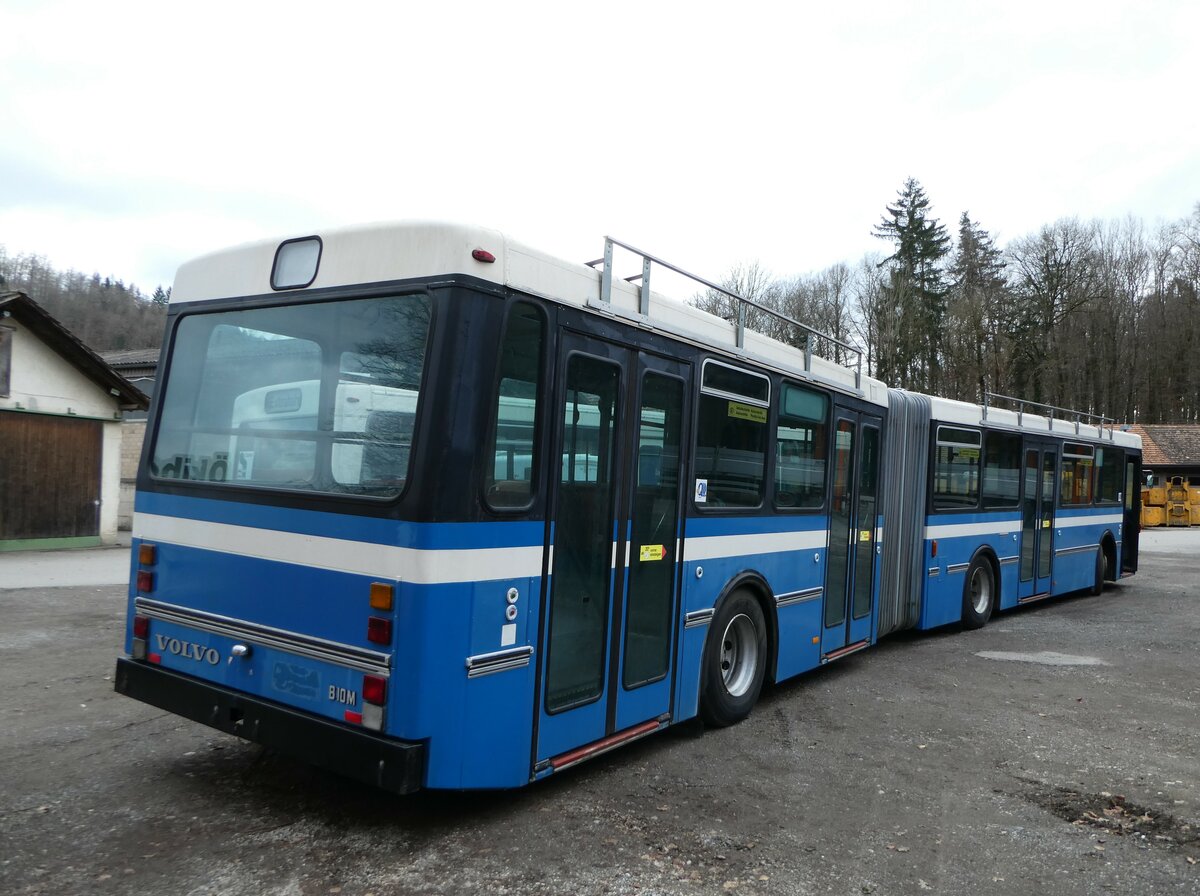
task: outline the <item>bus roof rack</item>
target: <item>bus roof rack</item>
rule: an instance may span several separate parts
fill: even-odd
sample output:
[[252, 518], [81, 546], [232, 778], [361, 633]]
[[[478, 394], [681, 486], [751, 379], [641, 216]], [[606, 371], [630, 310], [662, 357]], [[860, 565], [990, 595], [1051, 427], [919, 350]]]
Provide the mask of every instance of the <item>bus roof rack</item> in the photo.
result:
[[607, 308], [612, 306], [613, 262], [614, 247], [619, 247], [642, 258], [642, 273], [625, 278], [627, 282], [639, 281], [639, 310], [642, 317], [649, 318], [651, 302], [650, 279], [652, 264], [656, 264], [734, 300], [737, 308], [735, 346], [740, 351], [745, 350], [745, 335], [747, 327], [747, 308], [753, 308], [768, 316], [800, 329], [804, 335], [804, 371], [812, 372], [813, 338], [824, 340], [855, 355], [855, 388], [862, 389], [862, 349], [820, 331], [784, 313], [743, 296], [619, 240], [605, 236], [604, 257], [585, 263], [592, 268], [602, 265], [599, 302]]
[[1100, 439], [1104, 437], [1106, 423], [1110, 440], [1115, 440], [1115, 419], [1085, 411], [1074, 410], [985, 391], [982, 404], [982, 419], [986, 423], [989, 407], [995, 398], [1015, 405], [1018, 418], [1018, 426], [1021, 426], [1026, 407], [1035, 408], [1046, 413], [1048, 430], [1052, 431], [1055, 420], [1055, 412], [1059, 412], [1058, 419], [1068, 423], [1074, 423], [1075, 433], [1079, 436], [1081, 425], [1096, 426]]

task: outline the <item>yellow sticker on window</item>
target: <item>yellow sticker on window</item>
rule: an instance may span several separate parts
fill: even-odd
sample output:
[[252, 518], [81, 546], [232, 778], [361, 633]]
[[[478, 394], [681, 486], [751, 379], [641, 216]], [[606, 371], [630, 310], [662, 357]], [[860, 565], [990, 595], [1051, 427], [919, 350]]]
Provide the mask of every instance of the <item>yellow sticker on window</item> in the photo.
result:
[[978, 459], [980, 456], [980, 450], [977, 448], [957, 448], [957, 456], [961, 458], [972, 459]]
[[659, 561], [663, 559], [665, 552], [664, 545], [642, 545], [640, 549], [640, 561]]
[[870, 542], [871, 538], [871, 530], [860, 530], [859, 536], [860, 542]]
[[764, 423], [767, 421], [767, 408], [757, 407], [734, 401], [728, 401], [728, 416], [739, 419], [748, 420], [753, 422]]
[[1042, 524], [1042, 529], [1046, 529], [1050, 528], [1050, 519], [1043, 519]]

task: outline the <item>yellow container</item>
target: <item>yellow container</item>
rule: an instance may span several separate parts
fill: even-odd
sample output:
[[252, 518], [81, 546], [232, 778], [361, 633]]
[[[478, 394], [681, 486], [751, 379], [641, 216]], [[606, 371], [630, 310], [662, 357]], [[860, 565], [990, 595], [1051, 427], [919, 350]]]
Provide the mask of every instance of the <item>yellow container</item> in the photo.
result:
[[1190, 517], [1191, 525], [1196, 526], [1200, 526], [1200, 503], [1194, 503], [1190, 505]]
[[1162, 526], [1166, 524], [1166, 517], [1165, 508], [1158, 506], [1143, 506], [1141, 512], [1141, 524], [1144, 528]]
[[1157, 507], [1161, 507], [1166, 504], [1166, 489], [1159, 486], [1155, 486], [1143, 491], [1148, 493], [1148, 497], [1145, 497], [1143, 504]]
[[1200, 506], [1200, 487], [1191, 486], [1189, 490], [1190, 503], [1194, 506]]
[[1190, 526], [1190, 516], [1188, 504], [1179, 504], [1170, 504], [1167, 508], [1167, 518], [1169, 526]]

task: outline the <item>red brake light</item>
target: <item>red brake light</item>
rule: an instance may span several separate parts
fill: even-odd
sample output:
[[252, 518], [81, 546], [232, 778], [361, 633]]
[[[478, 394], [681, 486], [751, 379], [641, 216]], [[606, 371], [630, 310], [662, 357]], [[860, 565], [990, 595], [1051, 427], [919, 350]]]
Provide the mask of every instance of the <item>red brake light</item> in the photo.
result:
[[363, 700], [368, 703], [382, 706], [386, 702], [387, 680], [381, 677], [372, 675], [365, 675], [363, 681]]
[[148, 638], [150, 619], [146, 616], [136, 615], [133, 621], [133, 633], [134, 637], [144, 639]]
[[938, 544], [936, 539], [932, 541], [931, 552], [931, 557], [937, 557], [938, 548]]
[[152, 592], [154, 585], [154, 577], [153, 573], [147, 570], [140, 570], [137, 572], [136, 585], [138, 592]]
[[496, 259], [494, 255], [490, 252], [481, 248], [478, 248], [472, 251], [472, 256], [475, 260], [486, 263], [494, 263]]
[[392, 620], [379, 617], [369, 617], [368, 622], [368, 627], [367, 638], [370, 642], [383, 645], [390, 645], [392, 641]]

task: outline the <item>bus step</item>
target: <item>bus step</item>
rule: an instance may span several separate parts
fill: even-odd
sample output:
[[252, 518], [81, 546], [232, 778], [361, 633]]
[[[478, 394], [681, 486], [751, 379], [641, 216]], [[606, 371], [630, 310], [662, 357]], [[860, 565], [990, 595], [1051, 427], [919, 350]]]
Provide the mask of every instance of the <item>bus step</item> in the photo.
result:
[[664, 727], [669, 719], [653, 719], [616, 733], [607, 737], [550, 759], [550, 766], [556, 773], [586, 760], [600, 755], [617, 747], [655, 732]]
[[834, 660], [839, 659], [863, 649], [869, 646], [869, 640], [864, 639], [839, 649], [823, 655], [821, 661], [823, 664]]

